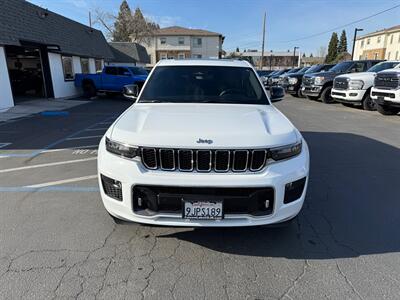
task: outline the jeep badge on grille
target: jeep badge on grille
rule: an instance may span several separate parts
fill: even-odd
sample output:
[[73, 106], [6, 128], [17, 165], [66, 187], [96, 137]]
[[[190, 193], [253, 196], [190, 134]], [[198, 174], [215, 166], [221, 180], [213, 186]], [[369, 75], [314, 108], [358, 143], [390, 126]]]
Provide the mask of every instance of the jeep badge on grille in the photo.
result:
[[205, 143], [206, 144], [212, 144], [213, 142], [213, 140], [209, 139], [203, 139], [199, 138], [196, 142], [196, 143], [201, 144]]

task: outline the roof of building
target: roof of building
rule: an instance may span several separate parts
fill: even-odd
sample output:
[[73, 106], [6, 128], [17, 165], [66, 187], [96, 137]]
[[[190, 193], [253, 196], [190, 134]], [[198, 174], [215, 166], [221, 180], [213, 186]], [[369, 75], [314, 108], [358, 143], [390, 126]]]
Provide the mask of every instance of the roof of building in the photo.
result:
[[163, 59], [165, 60], [160, 60], [157, 64], [157, 66], [215, 66], [238, 67], [251, 67], [250, 63], [244, 60], [219, 59], [181, 59], [183, 60], [177, 59]]
[[145, 47], [136, 43], [130, 42], [112, 42], [108, 44], [110, 44], [112, 51], [114, 55], [114, 59], [110, 60], [113, 62], [126, 63], [134, 63], [138, 62], [143, 63], [150, 63], [149, 57]]
[[222, 36], [222, 34], [205, 30], [199, 29], [194, 29], [186, 28], [178, 26], [170, 26], [172, 27], [167, 27], [159, 29], [155, 32], [155, 35], [160, 36], [180, 35], [181, 36], [183, 35], [188, 36], [186, 35], [195, 36]]
[[55, 46], [63, 53], [67, 54], [100, 58], [112, 58], [113, 54], [102, 32], [91, 28], [82, 24], [47, 10], [23, 0], [0, 0], [0, 45], [11, 45], [20, 46], [27, 42]]
[[302, 57], [301, 60], [303, 63], [320, 63], [324, 62], [325, 58], [323, 57]]
[[391, 27], [382, 29], [374, 32], [368, 33], [364, 35], [357, 37], [357, 40], [363, 39], [369, 37], [379, 35], [390, 32], [395, 32], [400, 31], [400, 25], [396, 25]]

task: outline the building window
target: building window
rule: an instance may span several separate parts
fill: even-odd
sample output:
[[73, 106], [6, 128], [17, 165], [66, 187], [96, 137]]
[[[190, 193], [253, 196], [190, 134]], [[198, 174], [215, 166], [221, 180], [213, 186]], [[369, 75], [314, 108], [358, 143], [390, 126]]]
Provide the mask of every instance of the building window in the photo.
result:
[[398, 60], [399, 58], [399, 51], [396, 51], [396, 54], [395, 59]]
[[364, 46], [364, 40], [362, 40], [361, 43], [361, 48], [365, 47]]
[[185, 53], [179, 53], [178, 55], [178, 59], [185, 59]]
[[370, 43], [370, 38], [368, 38], [367, 41], [367, 45], [371, 44]]
[[194, 54], [193, 53], [192, 58], [201, 59], [202, 57], [202, 55], [200, 54]]
[[178, 44], [180, 45], [184, 45], [184, 37], [178, 37]]
[[195, 38], [194, 42], [194, 46], [197, 47], [201, 47], [202, 45], [202, 38]]
[[394, 34], [392, 34], [391, 37], [390, 44], [394, 43], [393, 42]]
[[86, 74], [90, 73], [89, 64], [89, 59], [87, 58], [82, 58], [80, 59], [81, 67], [81, 73]]
[[377, 39], [377, 43], [380, 43], [381, 41], [381, 36], [378, 36]]
[[374, 55], [374, 59], [378, 59], [378, 52], [375, 52]]
[[102, 60], [98, 59], [95, 60], [95, 65], [96, 73], [99, 72], [101, 72], [103, 68]]
[[165, 43], [166, 45], [166, 38], [164, 37], [162, 38], [160, 38], [160, 44], [164, 45]]
[[162, 60], [163, 59], [167, 59], [167, 53], [160, 53], [160, 59]]
[[62, 56], [62, 64], [64, 76], [64, 80], [66, 81], [70, 81], [74, 80], [74, 76], [73, 61], [72, 57], [66, 56]]
[[362, 60], [362, 55], [359, 55], [359, 60]]

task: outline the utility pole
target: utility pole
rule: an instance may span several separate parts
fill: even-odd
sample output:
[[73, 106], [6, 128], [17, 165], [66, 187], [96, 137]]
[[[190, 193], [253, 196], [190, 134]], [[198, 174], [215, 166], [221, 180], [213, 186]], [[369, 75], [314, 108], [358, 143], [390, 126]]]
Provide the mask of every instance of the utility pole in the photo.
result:
[[92, 28], [92, 22], [91, 13], [89, 10], [89, 27]]
[[263, 30], [262, 47], [261, 57], [260, 66], [260, 71], [263, 67], [264, 53], [265, 37], [265, 32], [266, 16], [266, 12], [264, 13], [263, 24]]
[[295, 59], [296, 49], [298, 49], [300, 48], [296, 46], [295, 48], [294, 46], [293, 57], [293, 69], [295, 66]]
[[355, 46], [357, 34], [358, 31], [363, 31], [363, 29], [359, 28], [355, 28], [354, 35], [353, 43], [352, 52], [351, 59], [354, 60], [354, 56]]

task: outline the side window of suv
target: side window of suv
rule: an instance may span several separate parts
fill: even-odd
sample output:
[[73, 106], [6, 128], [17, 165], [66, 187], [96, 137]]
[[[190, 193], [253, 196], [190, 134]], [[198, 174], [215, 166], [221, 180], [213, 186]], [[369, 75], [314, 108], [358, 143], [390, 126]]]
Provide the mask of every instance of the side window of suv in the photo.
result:
[[361, 72], [366, 71], [368, 67], [366, 62], [355, 62], [350, 71], [352, 73]]

